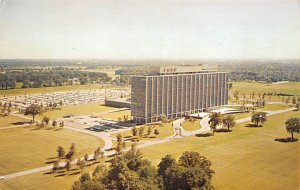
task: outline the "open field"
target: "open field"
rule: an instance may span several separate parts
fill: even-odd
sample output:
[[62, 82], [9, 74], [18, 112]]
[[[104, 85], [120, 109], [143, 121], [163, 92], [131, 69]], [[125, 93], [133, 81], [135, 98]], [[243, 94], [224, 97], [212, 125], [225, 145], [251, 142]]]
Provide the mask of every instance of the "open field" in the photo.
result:
[[84, 115], [95, 114], [99, 113], [114, 110], [118, 108], [109, 107], [102, 105], [98, 103], [89, 103], [91, 104], [76, 105], [68, 106], [64, 106], [59, 110], [52, 110], [45, 112], [40, 115], [39, 115], [36, 117], [41, 119], [43, 116], [47, 116], [51, 118], [49, 119], [53, 119], [60, 118], [66, 115]]
[[181, 125], [182, 126], [184, 130], [188, 131], [192, 131], [200, 129], [200, 121], [201, 120], [197, 119], [196, 120], [192, 122], [188, 121], [184, 121]]
[[[230, 91], [231, 95], [235, 90], [238, 90], [240, 93], [240, 95], [244, 94], [248, 95], [254, 92], [256, 95], [257, 98], [258, 93], [262, 93], [260, 94], [267, 93], [284, 93], [293, 95], [298, 96], [300, 96], [300, 82], [293, 82], [278, 84], [272, 84], [253, 82], [232, 82], [233, 86], [231, 90]], [[266, 99], [268, 99], [267, 96]]]
[[115, 120], [119, 120], [117, 119], [121, 118], [123, 122], [124, 118], [123, 117], [127, 115], [128, 115], [129, 119], [131, 118], [131, 111], [129, 110], [123, 110], [125, 111], [120, 111], [106, 114], [102, 114], [98, 117], [101, 118], [110, 119]]
[[[60, 174], [45, 174], [49, 172], [50, 171], [47, 171], [36, 173], [29, 175], [19, 177], [2, 181], [0, 181], [0, 188], [7, 190], [14, 190], [18, 189], [27, 190], [35, 190], [39, 189], [48, 190], [52, 190], [56, 189], [63, 190], [70, 190], [74, 181], [79, 180], [80, 174], [73, 175], [72, 173], [77, 173], [77, 169], [76, 171], [67, 173], [67, 172], [63, 173], [67, 175], [61, 176], [58, 175]], [[95, 169], [96, 165], [92, 165], [92, 166], [85, 167], [85, 169], [80, 173], [87, 172], [91, 172]], [[72, 165], [72, 169], [77, 168], [77, 166], [76, 165]]]
[[24, 122], [28, 122], [30, 120], [23, 119], [15, 116], [9, 115], [10, 116], [0, 117], [0, 127], [10, 126], [17, 125], [20, 123]]
[[102, 140], [95, 137], [80, 133], [71, 131], [66, 129], [58, 130], [37, 129], [33, 125], [32, 127], [18, 128], [2, 130], [1, 129], [0, 136], [1, 141], [0, 146], [0, 154], [1, 152], [0, 161], [0, 176], [2, 175], [43, 166], [48, 162], [54, 161], [57, 154], [56, 152], [57, 146], [63, 146], [67, 153], [72, 142], [74, 142], [76, 146], [76, 151], [75, 158], [81, 157], [86, 153], [91, 153], [98, 147], [103, 147], [104, 143]]
[[[164, 123], [166, 124], [152, 126], [152, 132], [150, 136], [148, 137], [145, 136], [144, 138], [140, 139], [140, 141], [144, 140], [157, 139], [162, 139], [173, 135], [174, 134], [174, 130], [172, 126], [172, 123]], [[124, 139], [124, 140], [128, 140], [133, 138], [131, 129], [130, 131], [126, 131], [119, 133], [112, 134], [112, 136], [116, 137], [119, 134], [121, 134]], [[155, 139], [154, 130], [157, 129], [158, 129], [159, 133]], [[144, 134], [146, 134], [148, 129], [148, 126], [145, 126], [145, 129]]]
[[[299, 112], [288, 112], [284, 114], [269, 117], [269, 121], [264, 124], [264, 127], [256, 128], [249, 128], [245, 127], [246, 123], [239, 124], [233, 128], [233, 132], [227, 133], [217, 133], [213, 136], [207, 137], [197, 137], [195, 136], [176, 140], [161, 144], [143, 148], [142, 151], [147, 158], [151, 159], [154, 164], [158, 164], [160, 160], [164, 155], [169, 154], [177, 158], [185, 151], [197, 151], [212, 161], [212, 166], [216, 173], [213, 179], [213, 184], [216, 189], [257, 189], [257, 187], [262, 187], [266, 190], [270, 189], [279, 189], [292, 190], [299, 189], [299, 180], [300, 172], [299, 157], [300, 151], [299, 146], [300, 142], [286, 143], [277, 142], [273, 139], [278, 138], [285, 138], [291, 136], [285, 131], [284, 122], [291, 117], [299, 117]], [[299, 133], [294, 136], [300, 138]]]
[[5, 90], [0, 90], [0, 95], [3, 96], [3, 95], [10, 96], [25, 95], [26, 92], [27, 96], [29, 94], [33, 94], [57, 92], [69, 91], [80, 90], [98, 89], [109, 88], [115, 88], [115, 86], [108, 84], [87, 84], [85, 85], [72, 85], [62, 86], [52, 87], [34, 88], [20, 88]]
[[257, 110], [266, 111], [271, 111], [280, 110], [289, 109], [290, 107], [289, 105], [283, 104], [267, 104], [265, 107], [261, 108], [257, 108]]
[[252, 113], [251, 115], [251, 112], [247, 113], [239, 113], [229, 114], [235, 117], [233, 118], [236, 120], [244, 118], [251, 117]]

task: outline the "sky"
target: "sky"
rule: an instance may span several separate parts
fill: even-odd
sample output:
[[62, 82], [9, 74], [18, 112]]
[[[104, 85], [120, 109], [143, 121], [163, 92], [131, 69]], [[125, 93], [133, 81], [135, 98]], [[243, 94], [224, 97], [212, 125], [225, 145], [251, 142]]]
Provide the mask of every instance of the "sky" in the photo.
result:
[[237, 0], [233, 1], [229, 0], [218, 1], [214, 0], [119, 0], [0, 0], [0, 59], [52, 59], [73, 58], [88, 59], [92, 58], [99, 59], [300, 59], [300, 0], [285, 0], [273, 1], [267, 0], [255, 1]]

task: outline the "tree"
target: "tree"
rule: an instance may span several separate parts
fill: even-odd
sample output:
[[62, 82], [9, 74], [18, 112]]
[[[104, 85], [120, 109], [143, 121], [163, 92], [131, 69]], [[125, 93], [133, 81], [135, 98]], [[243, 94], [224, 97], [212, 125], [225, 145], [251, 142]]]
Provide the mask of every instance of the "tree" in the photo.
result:
[[105, 158], [104, 157], [104, 152], [100, 150], [102, 149], [99, 147], [94, 151], [94, 156], [93, 157], [95, 161], [98, 161], [101, 156], [101, 159]]
[[233, 95], [237, 102], [239, 99], [239, 91], [235, 90]]
[[297, 112], [298, 111], [299, 111], [300, 102], [299, 104], [298, 102], [295, 106]]
[[62, 128], [64, 127], [64, 122], [63, 121], [59, 123], [59, 127]]
[[259, 123], [263, 123], [262, 124], [267, 121], [267, 117], [266, 114], [268, 113], [262, 112], [254, 112], [252, 113], [251, 122], [254, 123], [257, 127]]
[[84, 160], [87, 161], [89, 160], [89, 157], [87, 153], [84, 155]]
[[294, 104], [296, 104], [296, 99], [294, 95], [292, 99], [292, 104], [296, 105]]
[[65, 151], [63, 147], [59, 146], [57, 148], [58, 157], [61, 158], [65, 155]]
[[46, 123], [46, 125], [48, 125], [50, 120], [49, 117], [45, 116], [44, 116], [42, 120], [42, 121]]
[[213, 176], [214, 171], [210, 169], [212, 163], [203, 156], [196, 152], [184, 152], [182, 156], [180, 157], [178, 162], [171, 157], [167, 156], [163, 158], [159, 165], [159, 174], [162, 178], [163, 185], [163, 189], [169, 190], [178, 189], [205, 189], [209, 190], [210, 189], [214, 189], [211, 184], [211, 180]]
[[56, 120], [53, 120], [52, 122], [52, 126], [55, 127], [57, 126], [57, 124]]
[[72, 143], [69, 151], [66, 156], [66, 159], [72, 160], [75, 153], [75, 143]]
[[71, 151], [75, 152], [76, 148], [75, 143], [73, 141], [70, 148], [70, 152]]
[[141, 137], [142, 138], [144, 134], [145, 127], [143, 126], [139, 128], [139, 137]]
[[234, 127], [236, 123], [234, 120], [234, 116], [230, 115], [226, 115], [226, 116], [222, 118], [222, 123], [225, 128], [226, 126], [229, 132], [230, 128]]
[[53, 163], [52, 171], [55, 172], [60, 169], [59, 161], [61, 161], [59, 159], [57, 160]]
[[159, 134], [159, 133], [158, 129], [155, 129], [154, 131], [155, 137]]
[[128, 115], [124, 115], [123, 118], [124, 118], [124, 122], [128, 122], [129, 118], [129, 116]]
[[285, 122], [285, 126], [288, 133], [291, 133], [292, 139], [294, 139], [293, 134], [295, 133], [299, 133], [300, 131], [300, 119], [298, 118], [291, 118], [289, 119]]
[[69, 160], [67, 160], [65, 165], [65, 169], [68, 171], [70, 171], [71, 167], [71, 161]]
[[288, 96], [285, 101], [286, 104], [289, 104], [290, 100], [290, 96]]
[[147, 136], [151, 136], [150, 135], [152, 131], [152, 127], [150, 126], [148, 126], [147, 135]]
[[71, 160], [73, 160], [74, 155], [74, 151], [70, 150], [66, 155], [66, 159]]
[[132, 134], [135, 138], [136, 137], [138, 133], [138, 129], [134, 126], [132, 130]]
[[86, 164], [86, 163], [85, 159], [80, 160], [82, 159], [78, 159], [77, 161], [77, 165], [79, 169], [84, 169], [84, 168]]
[[119, 133], [117, 136], [117, 143], [119, 144], [120, 143], [121, 144], [123, 140], [122, 137], [121, 133], [120, 135]]
[[43, 111], [41, 106], [39, 105], [32, 104], [26, 108], [25, 111], [25, 115], [32, 115], [33, 123], [35, 120], [35, 116], [38, 114], [42, 113], [42, 111]]
[[167, 117], [165, 115], [161, 115], [160, 118], [160, 119], [162, 122], [163, 123], [167, 123]]
[[210, 126], [210, 127], [213, 132], [214, 133], [217, 127], [221, 122], [221, 114], [219, 113], [211, 113], [209, 116], [209, 120], [208, 122]]

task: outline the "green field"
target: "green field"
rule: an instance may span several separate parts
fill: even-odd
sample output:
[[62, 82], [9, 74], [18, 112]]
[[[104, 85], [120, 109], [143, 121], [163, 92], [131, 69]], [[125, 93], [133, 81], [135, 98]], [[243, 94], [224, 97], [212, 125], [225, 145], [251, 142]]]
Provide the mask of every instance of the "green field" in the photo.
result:
[[192, 122], [188, 121], [184, 121], [181, 125], [182, 126], [184, 130], [188, 131], [192, 131], [200, 129], [200, 121], [201, 120], [197, 119], [196, 120]]
[[53, 119], [60, 118], [66, 115], [82, 115], [95, 114], [103, 112], [105, 112], [117, 109], [118, 108], [109, 107], [102, 105], [98, 103], [91, 103], [89, 104], [76, 105], [68, 106], [64, 106], [59, 110], [52, 110], [45, 112], [40, 115], [39, 115], [36, 117], [40, 119], [44, 116], [47, 116], [51, 118], [49, 119]]
[[[280, 115], [270, 116], [269, 121], [264, 124], [264, 127], [258, 128], [249, 128], [245, 127], [245, 123], [239, 124], [233, 128], [233, 132], [227, 133], [217, 133], [213, 136], [207, 137], [190, 137], [176, 140], [165, 143], [144, 148], [142, 150], [146, 157], [152, 160], [153, 164], [158, 164], [161, 157], [167, 154], [172, 155], [177, 158], [185, 151], [197, 151], [212, 161], [212, 166], [216, 173], [213, 179], [213, 184], [216, 189], [261, 189], [268, 190], [279, 189], [292, 190], [299, 189], [299, 181], [300, 171], [299, 154], [300, 156], [299, 142], [287, 143], [278, 142], [273, 139], [278, 138], [285, 138], [291, 136], [285, 131], [284, 122], [291, 117], [299, 117], [299, 112], [290, 112]], [[297, 133], [296, 138], [300, 137]]]
[[77, 158], [82, 156], [86, 153], [92, 153], [98, 147], [103, 147], [104, 143], [102, 140], [95, 137], [80, 133], [71, 131], [66, 129], [58, 130], [36, 129], [36, 127], [26, 127], [24, 128], [18, 128], [2, 130], [0, 132], [0, 137], [1, 141], [0, 146], [0, 154], [1, 152], [0, 161], [0, 176], [3, 175], [28, 169], [32, 169], [38, 167], [45, 166], [46, 162], [50, 162], [55, 160], [57, 146], [63, 146], [67, 151], [73, 141], [76, 146], [77, 151], [75, 157]]
[[15, 96], [19, 95], [32, 94], [47, 93], [69, 91], [84, 90], [88, 90], [93, 89], [93, 90], [97, 89], [110, 88], [114, 88], [114, 86], [109, 84], [87, 84], [85, 85], [71, 85], [52, 87], [34, 88], [20, 88], [5, 90], [0, 90], [0, 95], [3, 96], [3, 95], [8, 96]]
[[289, 105], [283, 104], [267, 104], [266, 106], [262, 108], [258, 108], [257, 110], [265, 111], [269, 111], [282, 110], [289, 109], [290, 107]]
[[0, 127], [12, 126], [17, 125], [20, 123], [30, 121], [22, 118], [20, 118], [15, 116], [9, 115], [10, 116], [0, 117]]
[[[150, 136], [149, 137], [143, 136], [145, 137], [139, 140], [145, 140], [162, 139], [171, 136], [174, 134], [174, 130], [172, 124], [173, 123], [164, 123], [166, 124], [152, 126], [152, 132]], [[112, 136], [116, 137], [119, 134], [121, 134], [124, 139], [131, 139], [133, 138], [131, 130], [130, 131], [126, 131], [119, 133], [112, 134]], [[155, 135], [153, 134], [155, 129], [158, 129], [159, 133], [155, 139]], [[145, 129], [144, 134], [148, 133], [147, 132], [148, 126], [145, 126]]]
[[229, 114], [235, 117], [234, 118], [235, 120], [242, 119], [244, 118], [251, 117], [252, 113], [251, 115], [251, 111], [250, 113], [239, 113]]
[[[254, 92], [256, 95], [257, 98], [259, 92], [260, 94], [267, 93], [284, 93], [293, 95], [298, 96], [300, 96], [300, 82], [292, 82], [280, 84], [270, 84], [266, 83], [250, 82], [232, 82], [233, 86], [231, 90], [230, 89], [230, 93], [232, 93], [236, 90], [240, 91], [240, 95], [244, 94], [248, 95]], [[267, 96], [266, 99], [268, 99]]]
[[[0, 189], [7, 190], [14, 190], [18, 189], [27, 190], [36, 190], [40, 189], [45, 190], [57, 190], [55, 189], [64, 190], [70, 190], [74, 181], [78, 180], [80, 176], [80, 174], [73, 175], [78, 171], [76, 170], [77, 171], [69, 172], [64, 172], [65, 176], [60, 176], [60, 174], [46, 174], [50, 171], [45, 171], [15, 178], [2, 181], [0, 181]], [[95, 169], [96, 165], [90, 165], [92, 166], [85, 167], [85, 169], [80, 173], [87, 172], [91, 172]], [[72, 169], [76, 169], [77, 167], [76, 165], [72, 165]]]

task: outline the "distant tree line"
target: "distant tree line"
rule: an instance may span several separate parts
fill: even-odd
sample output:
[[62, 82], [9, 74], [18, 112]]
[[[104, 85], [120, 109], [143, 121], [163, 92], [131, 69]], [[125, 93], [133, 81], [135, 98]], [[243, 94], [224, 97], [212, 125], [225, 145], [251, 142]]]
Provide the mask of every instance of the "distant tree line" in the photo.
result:
[[54, 86], [73, 85], [74, 81], [73, 79], [77, 79], [77, 82], [81, 84], [86, 84], [92, 82], [107, 82], [112, 80], [106, 73], [96, 72], [77, 71], [66, 69], [62, 70], [53, 70], [41, 72], [36, 71], [22, 72], [9, 72], [0, 74], [0, 89], [8, 89], [15, 88], [17, 82], [23, 83], [22, 88], [32, 88], [49, 87]]
[[270, 82], [286, 81], [295, 82], [299, 82], [300, 80], [300, 65], [295, 63], [260, 63], [253, 63], [249, 64], [243, 63], [240, 64], [237, 63], [233, 64], [225, 64], [223, 65], [226, 70], [230, 71], [229, 76], [230, 74], [230, 79], [233, 81], [241, 81], [245, 80], [256, 81], [262, 81], [272, 83]]

